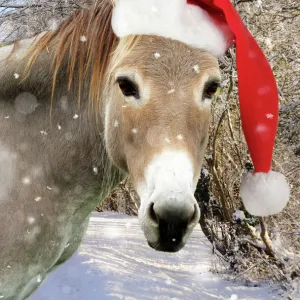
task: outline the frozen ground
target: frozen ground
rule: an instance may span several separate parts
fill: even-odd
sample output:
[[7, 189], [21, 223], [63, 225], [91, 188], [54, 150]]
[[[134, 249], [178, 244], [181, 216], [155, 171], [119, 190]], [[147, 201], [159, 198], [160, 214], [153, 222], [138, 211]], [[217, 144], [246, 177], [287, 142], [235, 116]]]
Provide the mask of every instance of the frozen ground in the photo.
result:
[[210, 272], [212, 265], [213, 258], [211, 254], [211, 248], [199, 228], [195, 230], [187, 246], [179, 252], [174, 254], [157, 252], [153, 250], [147, 245], [136, 218], [110, 213], [94, 213], [91, 218], [87, 233], [81, 246], [75, 255], [66, 263], [52, 273], [40, 289], [32, 296], [29, 300], [94, 300], [117, 299], [132, 300], [157, 299], [161, 300], [174, 299], [202, 300], [211, 299], [226, 299], [231, 300], [250, 299], [280, 299], [276, 292], [270, 286], [264, 285], [260, 287], [246, 287], [240, 284], [234, 284]]

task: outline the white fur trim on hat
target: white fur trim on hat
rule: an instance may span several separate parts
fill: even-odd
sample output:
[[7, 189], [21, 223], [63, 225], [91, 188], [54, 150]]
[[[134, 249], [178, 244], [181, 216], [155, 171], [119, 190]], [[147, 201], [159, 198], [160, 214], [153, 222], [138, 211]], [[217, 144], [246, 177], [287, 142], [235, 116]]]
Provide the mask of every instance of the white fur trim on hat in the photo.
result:
[[281, 174], [277, 172], [270, 171], [269, 173], [255, 173], [250, 170], [243, 178], [241, 183], [240, 194], [245, 207], [248, 212], [255, 216], [266, 216], [278, 213], [282, 211], [287, 204], [289, 199], [290, 190], [289, 185], [285, 177]]
[[156, 35], [177, 40], [187, 44], [191, 46], [205, 50], [217, 57], [221, 56], [226, 52], [228, 45], [226, 37], [221, 30], [213, 21], [206, 11], [197, 6], [187, 4], [185, 0], [115, 0], [115, 5], [112, 18], [112, 27], [115, 34], [119, 37], [123, 37], [129, 35]]

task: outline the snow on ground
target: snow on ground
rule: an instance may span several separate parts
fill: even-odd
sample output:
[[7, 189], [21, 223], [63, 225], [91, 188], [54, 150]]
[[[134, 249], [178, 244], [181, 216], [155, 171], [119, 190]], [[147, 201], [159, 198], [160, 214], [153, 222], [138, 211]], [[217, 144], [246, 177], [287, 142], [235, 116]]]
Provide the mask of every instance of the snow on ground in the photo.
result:
[[73, 257], [53, 273], [49, 277], [38, 291], [29, 300], [99, 300], [114, 299], [135, 300], [157, 299], [161, 300], [174, 299], [202, 300], [217, 299], [239, 300], [244, 299], [280, 299], [270, 286], [252, 287], [247, 287], [240, 284], [234, 284], [210, 272], [213, 259], [210, 246], [207, 242], [199, 227], [195, 229], [188, 244], [179, 252], [174, 254], [155, 251], [148, 246], [138, 224], [137, 218], [109, 213], [93, 213], [86, 235], [81, 246]]

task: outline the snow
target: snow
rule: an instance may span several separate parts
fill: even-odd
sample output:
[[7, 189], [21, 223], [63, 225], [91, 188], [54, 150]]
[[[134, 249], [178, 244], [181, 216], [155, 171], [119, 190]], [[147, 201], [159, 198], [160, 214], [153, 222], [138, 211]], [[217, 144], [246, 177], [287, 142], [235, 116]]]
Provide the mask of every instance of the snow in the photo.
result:
[[80, 37], [80, 41], [84, 43], [87, 42], [87, 37], [83, 35]]
[[[110, 213], [93, 213], [84, 239], [81, 246], [73, 257], [64, 264], [56, 269], [39, 289], [28, 299], [33, 300], [78, 300], [135, 299], [139, 300], [154, 299], [166, 300], [171, 299], [207, 300], [212, 299], [245, 299], [250, 300], [281, 299], [272, 289], [266, 285], [255, 287], [246, 286], [230, 282], [211, 272], [213, 260], [211, 247], [198, 226], [192, 234], [189, 242], [184, 249], [177, 253], [170, 254], [155, 251], [148, 246], [140, 229], [137, 218]], [[114, 232], [113, 237], [108, 236], [110, 232]]]
[[172, 89], [170, 90], [166, 93], [171, 94], [175, 93], [175, 89]]
[[237, 210], [234, 212], [234, 216], [235, 220], [241, 220], [241, 221], [246, 219], [244, 212], [240, 210]]
[[35, 110], [39, 105], [37, 99], [33, 94], [26, 92], [19, 94], [15, 99], [14, 105], [17, 112], [24, 115], [28, 115], [34, 112]]
[[156, 59], [160, 58], [161, 57], [160, 53], [156, 52], [154, 55]]
[[196, 66], [195, 64], [193, 68], [194, 70], [198, 75], [200, 72], [199, 66], [197, 63]]

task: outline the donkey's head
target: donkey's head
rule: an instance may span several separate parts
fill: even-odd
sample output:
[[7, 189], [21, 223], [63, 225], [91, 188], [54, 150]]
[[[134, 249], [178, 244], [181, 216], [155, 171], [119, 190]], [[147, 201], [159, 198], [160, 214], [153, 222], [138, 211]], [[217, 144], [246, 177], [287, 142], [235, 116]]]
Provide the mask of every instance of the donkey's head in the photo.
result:
[[112, 61], [105, 99], [105, 137], [109, 155], [116, 165], [130, 173], [141, 200], [139, 215], [141, 225], [150, 246], [158, 250], [173, 252], [180, 250], [185, 244], [189, 235], [199, 220], [199, 208], [194, 197], [194, 193], [199, 176], [205, 150], [207, 144], [211, 101], [219, 85], [220, 77], [217, 60], [211, 54], [195, 49], [175, 40], [152, 36], [140, 36], [135, 41], [129, 52], [127, 48], [130, 38], [121, 39]]

